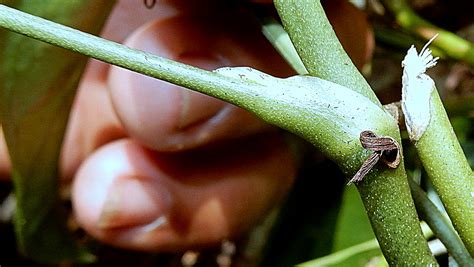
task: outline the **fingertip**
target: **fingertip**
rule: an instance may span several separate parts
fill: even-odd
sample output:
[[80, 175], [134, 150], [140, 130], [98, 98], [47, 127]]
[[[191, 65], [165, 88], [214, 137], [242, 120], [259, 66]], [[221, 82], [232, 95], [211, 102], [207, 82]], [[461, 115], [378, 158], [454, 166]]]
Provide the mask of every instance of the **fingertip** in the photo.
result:
[[[268, 130], [270, 127], [254, 116], [227, 103], [174, 85], [127, 71], [113, 66], [109, 75], [109, 82], [112, 99], [118, 115], [130, 135], [138, 140], [144, 145], [155, 150], [164, 151], [175, 151], [189, 149], [221, 140], [230, 139]], [[143, 26], [126, 39], [126, 45], [148, 52], [205, 69], [213, 69], [224, 66], [239, 65], [248, 65], [281, 75], [291, 73], [287, 65], [255, 30], [244, 31], [249, 27], [246, 23], [244, 29], [236, 29], [235, 25], [230, 27], [230, 31], [218, 25], [226, 22], [222, 17], [216, 21], [207, 17], [191, 16], [177, 16], [169, 19], [159, 19]]]
[[102, 148], [88, 159], [79, 170], [73, 186], [73, 205], [78, 223], [94, 237], [106, 243], [123, 248], [151, 251], [173, 251], [213, 245], [224, 239], [233, 237], [249, 229], [254, 223], [283, 197], [292, 183], [295, 172], [295, 165], [288, 150], [280, 138], [273, 136], [263, 136], [209, 149], [178, 154], [157, 153], [146, 149], [131, 140], [121, 140]]
[[154, 177], [150, 177], [150, 169], [145, 168], [141, 170], [137, 169], [142, 163], [138, 162], [134, 166], [129, 156], [133, 158], [141, 153], [140, 148], [131, 142], [120, 140], [105, 146], [100, 149], [84, 162], [77, 174], [74, 181], [72, 194], [73, 206], [78, 223], [94, 236], [108, 240], [110, 232], [116, 229], [125, 229], [152, 224], [156, 219], [166, 215], [171, 205], [170, 193]]
[[0, 180], [6, 180], [10, 178], [11, 167], [11, 163], [6, 143], [3, 134], [1, 126], [0, 127]]

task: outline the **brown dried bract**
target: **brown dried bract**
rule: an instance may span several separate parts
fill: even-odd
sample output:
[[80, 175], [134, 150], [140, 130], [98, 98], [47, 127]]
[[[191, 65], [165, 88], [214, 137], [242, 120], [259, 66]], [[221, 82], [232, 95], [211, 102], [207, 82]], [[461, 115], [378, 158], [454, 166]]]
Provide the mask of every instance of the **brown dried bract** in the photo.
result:
[[381, 159], [388, 167], [393, 168], [397, 168], [400, 163], [400, 149], [399, 145], [397, 141], [391, 137], [385, 136], [379, 136], [374, 133], [370, 131], [363, 131], [360, 135], [360, 141], [363, 147], [374, 152], [374, 153], [369, 156], [354, 176], [348, 183], [349, 186], [352, 183], [361, 181], [365, 176], [377, 163]]

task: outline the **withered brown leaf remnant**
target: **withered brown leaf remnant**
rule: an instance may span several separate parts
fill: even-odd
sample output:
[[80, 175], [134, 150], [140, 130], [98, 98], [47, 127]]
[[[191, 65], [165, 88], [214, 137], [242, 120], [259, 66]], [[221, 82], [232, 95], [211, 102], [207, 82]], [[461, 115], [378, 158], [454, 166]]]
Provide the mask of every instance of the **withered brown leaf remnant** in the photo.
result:
[[400, 149], [399, 145], [397, 141], [391, 137], [385, 136], [379, 136], [374, 133], [370, 131], [363, 131], [360, 135], [360, 141], [363, 147], [374, 152], [369, 156], [351, 180], [346, 184], [349, 185], [352, 183], [361, 181], [365, 176], [377, 163], [380, 159], [390, 168], [397, 168], [400, 162]]

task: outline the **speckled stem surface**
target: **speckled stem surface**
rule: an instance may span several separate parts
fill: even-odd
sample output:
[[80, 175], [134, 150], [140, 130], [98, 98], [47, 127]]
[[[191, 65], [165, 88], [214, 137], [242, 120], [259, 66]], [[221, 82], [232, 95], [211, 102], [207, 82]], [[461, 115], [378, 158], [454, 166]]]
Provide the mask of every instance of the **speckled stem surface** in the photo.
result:
[[327, 18], [321, 5], [320, 1], [311, 1], [307, 0], [299, 1], [278, 0], [274, 2], [282, 21], [284, 28], [288, 32], [295, 47], [309, 74], [315, 76], [343, 85], [365, 96], [378, 105], [381, 105], [375, 94], [365, 79], [354, 65], [335, 35], [334, 31]]
[[[407, 181], [403, 161], [396, 170], [389, 170], [383, 167], [376, 168], [365, 177], [357, 186], [373, 228], [385, 257], [389, 264], [401, 266], [420, 266], [437, 265], [422, 234]], [[365, 96], [377, 105], [381, 105], [366, 81], [353, 65], [340, 44], [325, 15], [320, 1], [274, 0], [275, 5], [285, 27], [309, 73], [316, 76], [341, 84]], [[393, 120], [387, 119], [377, 123], [385, 125], [384, 131], [373, 131], [377, 134], [389, 136], [400, 142], [399, 128]], [[352, 176], [360, 165], [349, 168], [344, 168], [347, 159], [336, 160], [348, 177]], [[361, 124], [357, 128], [370, 130], [369, 124]], [[364, 158], [359, 158], [361, 164]], [[336, 150], [331, 153], [338, 153]]]
[[[0, 26], [16, 32], [144, 74], [195, 90], [240, 106], [254, 113], [268, 122], [288, 130], [301, 136], [312, 143], [333, 160], [350, 176], [354, 174], [368, 155], [359, 142], [359, 133], [365, 130], [392, 137], [400, 143], [400, 138], [396, 122], [382, 107], [366, 84], [360, 87], [350, 79], [341, 85], [313, 77], [305, 76], [297, 76], [286, 79], [278, 79], [249, 68], [225, 69], [211, 72], [162, 58], [84, 33], [10, 9], [0, 4]], [[370, 173], [358, 187], [385, 255], [390, 263], [401, 265], [428, 264], [436, 264], [421, 233], [412, 200], [411, 200], [403, 164], [395, 170], [377, 169]], [[337, 43], [336, 37], [331, 35], [332, 41]], [[354, 68], [353, 75], [360, 75]], [[286, 9], [280, 6], [279, 11]], [[321, 13], [313, 13], [314, 17]], [[332, 76], [327, 74], [325, 79]]]
[[430, 100], [430, 105], [431, 117], [430, 122], [426, 130], [419, 140], [415, 144], [416, 150], [435, 189], [440, 197], [453, 224], [471, 255], [474, 255], [474, 176], [472, 171], [454, 132], [440, 98], [437, 90], [433, 90]]

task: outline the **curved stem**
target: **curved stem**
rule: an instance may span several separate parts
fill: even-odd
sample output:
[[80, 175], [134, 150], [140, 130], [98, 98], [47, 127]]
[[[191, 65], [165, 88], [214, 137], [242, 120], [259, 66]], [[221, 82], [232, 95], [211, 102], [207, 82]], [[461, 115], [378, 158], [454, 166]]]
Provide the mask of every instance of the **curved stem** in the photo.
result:
[[[15, 32], [61, 47], [122, 67], [153, 77], [158, 78], [185, 87], [200, 91], [207, 91], [208, 94], [230, 101], [227, 97], [229, 93], [222, 88], [235, 88], [239, 85], [231, 79], [226, 79], [221, 75], [160, 57], [121, 45], [56, 23], [36, 17], [2, 5], [0, 5], [0, 26]], [[234, 99], [237, 103], [240, 100]]]
[[[373, 239], [353, 246], [336, 252], [326, 256], [313, 260], [303, 263], [297, 265], [296, 267], [306, 267], [327, 266], [335, 266], [342, 265], [342, 263], [349, 258], [362, 253], [370, 251], [379, 249], [379, 245], [376, 239]], [[386, 263], [381, 266], [387, 266]]]
[[119, 66], [215, 97], [249, 110], [268, 122], [288, 130], [301, 136], [312, 143], [348, 171], [355, 170], [363, 162], [365, 154], [358, 141], [360, 132], [367, 130], [384, 133], [387, 122], [393, 126], [395, 122], [383, 109], [363, 96], [343, 86], [310, 76], [297, 76], [286, 79], [279, 79], [249, 68], [225, 68], [211, 72], [180, 63], [137, 50], [85, 33], [0, 5], [0, 26], [13, 31]]
[[419, 213], [421, 218], [426, 221], [429, 226], [446, 247], [449, 252], [460, 266], [474, 266], [474, 261], [459, 237], [450, 225], [450, 224], [436, 206], [431, 201], [426, 194], [416, 182], [409, 178], [409, 183], [411, 191], [417, 210]]
[[[403, 163], [396, 170], [388, 170], [381, 168], [377, 168], [370, 173], [357, 186], [373, 228], [385, 257], [390, 265], [404, 265], [437, 264], [434, 259], [422, 234], [413, 202], [411, 198]], [[326, 17], [320, 1], [274, 0], [275, 5], [285, 27], [309, 73], [344, 85], [362, 94], [379, 106], [381, 105], [366, 81], [353, 65], [340, 44]], [[377, 134], [390, 136], [400, 142], [400, 137], [397, 125], [392, 119], [379, 122], [385, 125], [384, 132], [376, 132]], [[364, 160], [360, 158], [358, 165], [343, 170], [347, 176], [352, 176]], [[340, 166], [344, 163], [336, 161]]]
[[[312, 143], [333, 160], [350, 176], [355, 173], [367, 155], [358, 141], [360, 132], [367, 130], [393, 137], [400, 142], [400, 138], [396, 122], [383, 109], [366, 83], [357, 72], [341, 65], [347, 75], [341, 77], [341, 84], [350, 85], [352, 89], [313, 77], [299, 76], [286, 79], [278, 79], [252, 69], [246, 68], [235, 69], [229, 68], [213, 72], [206, 71], [145, 53], [20, 12], [0, 5], [0, 26], [25, 35], [126, 68], [216, 97], [245, 108], [271, 123], [296, 133]], [[436, 264], [421, 233], [407, 183], [403, 163], [396, 170], [375, 169], [358, 187], [375, 231], [389, 262], [412, 265], [416, 263]], [[336, 75], [339, 71], [337, 66], [327, 72], [327, 77], [335, 80], [331, 73]], [[312, 17], [317, 17], [322, 11], [318, 2], [317, 11]], [[324, 31], [330, 27], [326, 20]], [[334, 62], [338, 62], [337, 57], [333, 57]], [[411, 241], [407, 246], [406, 239]]]
[[431, 39], [436, 33], [439, 36], [434, 40], [433, 45], [439, 48], [451, 58], [464, 61], [474, 67], [474, 44], [464, 39], [453, 33], [438, 27], [425, 20], [415, 13], [407, 3], [405, 0], [384, 0], [385, 6], [387, 6], [394, 15], [397, 22], [404, 28], [427, 40]]

